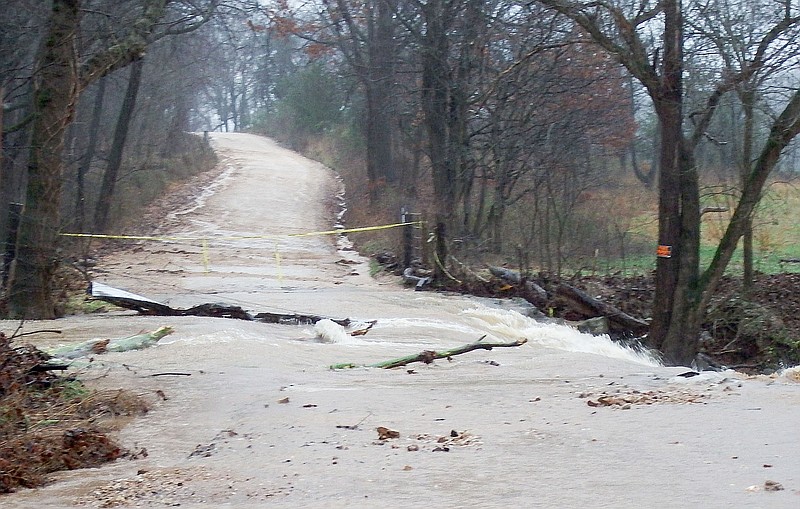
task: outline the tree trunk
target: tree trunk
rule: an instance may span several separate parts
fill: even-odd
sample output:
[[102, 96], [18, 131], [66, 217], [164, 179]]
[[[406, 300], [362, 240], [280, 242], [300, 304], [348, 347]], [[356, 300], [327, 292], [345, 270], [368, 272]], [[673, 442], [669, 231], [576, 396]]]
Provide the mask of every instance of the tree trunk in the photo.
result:
[[682, 129], [682, 64], [683, 38], [679, 2], [675, 0], [666, 0], [664, 4], [665, 18], [663, 75], [658, 96], [653, 98], [661, 130], [659, 194], [659, 221], [658, 244], [663, 247], [662, 255], [657, 258], [656, 285], [650, 334], [648, 340], [652, 347], [661, 351], [669, 334], [682, 251], [680, 243], [681, 221], [681, 156], [683, 136]]
[[[653, 163], [647, 172], [643, 171], [639, 164], [635, 136], [628, 148], [630, 155], [632, 169], [636, 177], [647, 189], [651, 189], [655, 180], [658, 166]], [[636, 102], [634, 88], [634, 79], [633, 75], [629, 75], [628, 84], [629, 94], [629, 99], [633, 117], [636, 118], [637, 112]]]
[[3, 210], [7, 208], [6, 201], [1, 190], [7, 189], [4, 186], [5, 175], [4, 154], [4, 149], [3, 145], [4, 137], [4, 127], [5, 91], [4, 87], [0, 84], [0, 243], [6, 236], [6, 231], [7, 213]]
[[[4, 99], [5, 95], [5, 91], [4, 87], [0, 84], [0, 190], [3, 186], [3, 173], [2, 169], [3, 165], [3, 144], [4, 122], [3, 114], [5, 106], [5, 102]], [[0, 223], [0, 238], [2, 238], [2, 226]], [[4, 206], [4, 204], [0, 203], [0, 207]]]
[[670, 364], [689, 365], [696, 356], [703, 314], [703, 310], [699, 309], [700, 293], [698, 288], [699, 270], [700, 227], [699, 182], [692, 153], [681, 143], [680, 166], [680, 212], [679, 253], [677, 269], [677, 283], [672, 296], [670, 319], [667, 333], [662, 341], [660, 350]]
[[[746, 90], [740, 90], [739, 95], [743, 107], [744, 121], [742, 143], [742, 151], [740, 165], [740, 180], [743, 188], [746, 184], [752, 162], [754, 123], [755, 92], [750, 83], [745, 83]], [[754, 279], [753, 248], [753, 223], [752, 216], [747, 218], [744, 228], [743, 241], [743, 291], [746, 296], [751, 293]]]
[[106, 85], [106, 79], [101, 79], [98, 84], [90, 122], [88, 132], [88, 141], [85, 153], [81, 159], [77, 173], [77, 187], [75, 208], [76, 220], [76, 227], [79, 232], [84, 232], [87, 226], [85, 216], [86, 208], [85, 185], [85, 177], [90, 168], [96, 152], [98, 137], [102, 114]]
[[[25, 101], [23, 106], [12, 107], [10, 112], [7, 108], [3, 113], [4, 132], [2, 136], [2, 155], [0, 155], [0, 241], [4, 241], [7, 237], [9, 217], [9, 205], [13, 203], [20, 203], [24, 201], [24, 186], [26, 182], [22, 163], [25, 151], [30, 151], [30, 146], [26, 128], [22, 127], [26, 125], [26, 119], [33, 119], [30, 115], [32, 101]], [[29, 81], [23, 87], [29, 91], [25, 95], [32, 95], [33, 84]]]
[[767, 140], [752, 168], [749, 172], [740, 198], [730, 222], [710, 264], [701, 277], [698, 286], [701, 297], [699, 304], [700, 309], [706, 308], [734, 253], [739, 240], [743, 234], [759, 201], [767, 178], [777, 164], [783, 151], [800, 132], [800, 90], [795, 92], [792, 98], [772, 126]]
[[504, 238], [503, 234], [506, 209], [505, 191], [507, 178], [508, 165], [496, 160], [495, 163], [495, 178], [492, 201], [487, 219], [491, 234], [491, 244], [492, 252], [500, 254], [503, 248]]
[[428, 150], [433, 176], [433, 190], [436, 197], [436, 228], [437, 234], [435, 275], [441, 280], [445, 275], [445, 265], [447, 261], [447, 240], [444, 236], [453, 223], [456, 202], [455, 183], [455, 171], [453, 161], [448, 157], [451, 153], [449, 142], [449, 100], [447, 59], [449, 47], [444, 21], [442, 0], [434, 0], [423, 6], [426, 26], [422, 51], [422, 104], [428, 135]]
[[56, 316], [55, 304], [51, 292], [52, 276], [56, 268], [60, 201], [63, 169], [62, 154], [65, 130], [73, 116], [78, 94], [78, 83], [75, 40], [80, 24], [80, 0], [54, 0], [48, 25], [48, 31], [39, 50], [34, 78], [34, 116], [28, 168], [28, 181], [25, 211], [20, 225], [15, 276], [11, 283], [9, 294], [9, 313], [12, 318], [29, 319], [50, 319]]
[[239, 105], [240, 112], [239, 116], [240, 120], [240, 130], [245, 130], [249, 128], [251, 123], [249, 113], [249, 101], [247, 93], [247, 84], [243, 84], [241, 93], [240, 106]]
[[491, 248], [492, 252], [498, 254], [502, 253], [504, 241], [504, 235], [505, 205], [501, 198], [498, 200], [495, 196], [495, 201], [490, 207], [489, 213], [487, 219], [490, 230], [491, 238]]
[[482, 0], [468, 0], [462, 9], [463, 27], [458, 29], [461, 40], [459, 47], [458, 63], [452, 73], [452, 81], [449, 86], [450, 134], [449, 146], [450, 154], [448, 158], [453, 163], [455, 200], [461, 203], [462, 222], [461, 233], [467, 231], [471, 217], [471, 190], [474, 179], [474, 170], [468, 160], [470, 140], [468, 131], [471, 81], [474, 69], [483, 49], [479, 32], [480, 26], [485, 22], [482, 18]]
[[555, 296], [567, 303], [570, 309], [577, 312], [586, 318], [590, 318], [602, 316], [607, 318], [610, 328], [616, 332], [639, 335], [646, 332], [650, 326], [644, 321], [629, 315], [611, 305], [593, 298], [583, 291], [568, 284], [562, 283], [557, 286], [554, 292]]
[[447, 223], [445, 219], [438, 215], [436, 217], [435, 234], [434, 269], [434, 276], [437, 281], [443, 281], [449, 276], [446, 267], [449, 254], [447, 240]]
[[127, 135], [136, 105], [136, 100], [141, 80], [143, 65], [143, 60], [139, 59], [131, 65], [131, 70], [125, 97], [119, 114], [109, 157], [109, 162], [104, 175], [95, 213], [94, 225], [97, 232], [106, 233], [109, 225], [109, 214], [114, 193], [115, 186], [122, 160]]
[[230, 117], [233, 123], [233, 132], [237, 132], [240, 130], [239, 111], [237, 105], [237, 100], [236, 85], [235, 78], [231, 75], [228, 87], [228, 99], [230, 107]]
[[[4, 149], [3, 145], [4, 137], [4, 127], [5, 91], [4, 87], [0, 83], [0, 190], [4, 190], [5, 171], [4, 160]], [[0, 242], [6, 238], [6, 230], [7, 214], [5, 210], [7, 207], [6, 200], [2, 200], [4, 194], [0, 191]]]
[[382, 86], [374, 83], [365, 85], [365, 91], [367, 111], [366, 140], [367, 173], [369, 184], [369, 198], [371, 203], [376, 203], [385, 184], [394, 178], [394, 173], [392, 168], [391, 145], [391, 137], [389, 131], [389, 119], [385, 109], [385, 96], [381, 90]]
[[339, 38], [338, 45], [354, 70], [363, 88], [366, 102], [366, 125], [365, 130], [367, 175], [369, 183], [369, 199], [373, 204], [378, 199], [384, 184], [398, 182], [398, 175], [394, 166], [391, 114], [392, 110], [391, 84], [393, 80], [395, 45], [394, 41], [396, 0], [372, 0], [364, 3], [355, 17], [356, 6], [344, 0], [337, 0], [334, 5], [328, 4], [329, 15]]
[[159, 156], [166, 159], [182, 153], [185, 149], [184, 131], [189, 127], [189, 107], [183, 98], [179, 97], [172, 111], [172, 116], [169, 129], [166, 134], [166, 140]]
[[368, 175], [372, 177], [370, 198], [374, 201], [378, 197], [378, 192], [383, 180], [390, 184], [397, 181], [397, 174], [394, 164], [392, 150], [392, 130], [391, 115], [392, 107], [391, 86], [393, 71], [392, 65], [394, 52], [392, 7], [389, 0], [377, 0], [373, 7], [374, 13], [369, 21], [368, 46], [368, 67], [366, 72], [365, 89], [367, 101], [367, 157]]

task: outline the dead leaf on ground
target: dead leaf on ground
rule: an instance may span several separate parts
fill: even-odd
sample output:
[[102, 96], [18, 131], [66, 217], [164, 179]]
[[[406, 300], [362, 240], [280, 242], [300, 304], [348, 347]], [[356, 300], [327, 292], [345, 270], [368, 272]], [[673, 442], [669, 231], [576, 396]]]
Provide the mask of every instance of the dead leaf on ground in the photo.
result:
[[[606, 394], [601, 395], [595, 400], [587, 399], [586, 404], [591, 407], [612, 407], [626, 409], [631, 408], [631, 405], [648, 405], [668, 403], [674, 404], [689, 403], [703, 403], [709, 396], [709, 394], [700, 393], [696, 393], [689, 391], [674, 391], [654, 390], [642, 392], [637, 390], [633, 390], [626, 393]], [[578, 398], [587, 398], [593, 395], [590, 393], [579, 393]]]
[[278, 399], [278, 403], [282, 404], [286, 404], [289, 403], [290, 400], [289, 397], [286, 397], [279, 400]]
[[211, 443], [207, 445], [198, 444], [192, 453], [190, 453], [189, 458], [196, 457], [209, 457], [216, 453], [216, 448], [214, 443]]
[[396, 438], [399, 438], [400, 434], [399, 432], [382, 426], [377, 427], [378, 436], [380, 440], [384, 440]]
[[107, 351], [107, 347], [111, 339], [106, 339], [97, 342], [92, 345], [90, 350], [92, 353], [99, 354], [105, 353]]

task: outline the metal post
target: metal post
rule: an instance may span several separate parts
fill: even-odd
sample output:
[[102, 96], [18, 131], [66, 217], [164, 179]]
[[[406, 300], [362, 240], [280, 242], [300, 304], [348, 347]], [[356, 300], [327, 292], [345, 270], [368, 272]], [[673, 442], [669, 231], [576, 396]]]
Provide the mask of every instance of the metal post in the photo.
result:
[[[403, 227], [403, 268], [407, 268], [411, 266], [411, 262], [413, 257], [413, 225], [409, 224]], [[411, 214], [407, 212], [405, 208], [401, 208], [401, 222], [406, 223], [411, 222], [410, 218]]]

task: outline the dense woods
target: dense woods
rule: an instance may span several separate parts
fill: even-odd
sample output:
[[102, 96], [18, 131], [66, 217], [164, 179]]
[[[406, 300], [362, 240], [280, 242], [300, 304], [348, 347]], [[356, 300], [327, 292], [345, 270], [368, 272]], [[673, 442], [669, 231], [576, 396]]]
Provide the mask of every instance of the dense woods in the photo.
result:
[[[435, 247], [428, 263], [441, 280], [458, 264], [505, 260], [523, 271], [559, 275], [605, 261], [642, 255], [655, 262], [656, 286], [649, 342], [672, 362], [690, 362], [697, 352], [701, 321], [721, 278], [743, 237], [745, 282], [753, 281], [753, 218], [770, 176], [795, 173], [800, 115], [798, 76], [800, 5], [792, 0], [610, 0], [606, 2], [473, 0], [336, 0], [278, 1], [58, 0], [40, 2], [9, 0], [0, 24], [0, 89], [2, 97], [2, 168], [0, 172], [0, 239], [7, 238], [10, 203], [24, 203], [15, 262], [4, 287], [4, 312], [8, 317], [51, 318], [60, 312], [53, 298], [53, 272], [68, 254], [57, 234], [65, 230], [111, 232], [122, 221], [121, 207], [137, 207], [161, 189], [156, 186], [200, 166], [203, 139], [186, 133], [208, 130], [260, 132], [325, 161], [345, 175], [354, 213], [394, 222], [401, 208], [424, 214]], [[710, 265], [700, 262], [701, 213], [707, 205], [729, 205], [731, 214]], [[656, 257], [657, 245], [636, 235], [636, 228], [651, 220], [658, 223], [657, 243], [663, 256]]]

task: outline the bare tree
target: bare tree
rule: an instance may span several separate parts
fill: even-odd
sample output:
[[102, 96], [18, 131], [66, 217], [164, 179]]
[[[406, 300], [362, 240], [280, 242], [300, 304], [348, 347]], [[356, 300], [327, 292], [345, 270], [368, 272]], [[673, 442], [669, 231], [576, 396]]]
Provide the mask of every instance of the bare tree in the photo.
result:
[[8, 203], [23, 201], [23, 191], [25, 183], [25, 150], [28, 145], [28, 128], [32, 119], [30, 109], [32, 88], [33, 60], [42, 32], [47, 13], [47, 6], [32, 3], [27, 0], [10, 0], [3, 5], [3, 14], [0, 18], [0, 86], [3, 90], [2, 98], [3, 122], [0, 131], [2, 135], [2, 152], [0, 152], [0, 240], [5, 241], [6, 234]]
[[77, 44], [81, 26], [82, 2], [78, 0], [53, 0], [45, 35], [37, 55], [37, 66], [34, 75], [33, 118], [28, 166], [28, 180], [25, 208], [20, 228], [15, 272], [8, 289], [8, 312], [11, 317], [48, 319], [57, 315], [52, 294], [52, 279], [57, 262], [58, 230], [63, 168], [62, 153], [66, 128], [72, 120], [79, 95], [86, 86], [109, 73], [141, 58], [152, 41], [158, 38], [194, 29], [206, 22], [217, 7], [217, 0], [211, 0], [197, 7], [191, 2], [182, 3], [165, 0], [144, 0], [130, 3], [129, 15], [134, 16], [133, 23], [117, 29], [106, 39], [98, 37], [82, 43], [89, 49], [85, 57], [78, 60]]
[[[747, 80], [762, 67], [778, 62], [781, 49], [795, 38], [799, 19], [788, 0], [777, 1], [782, 7], [759, 32], [748, 57], [739, 67], [723, 71], [699, 107], [688, 115], [691, 125], [688, 134], [684, 134], [684, 104], [686, 93], [683, 87], [685, 16], [690, 10], [679, 0], [631, 2], [578, 2], [566, 0], [539, 0], [543, 4], [564, 15], [582, 27], [594, 41], [620, 61], [646, 88], [654, 104], [661, 128], [659, 203], [659, 251], [656, 275], [656, 292], [649, 340], [652, 346], [661, 350], [670, 362], [689, 363], [696, 354], [701, 321], [704, 310], [732, 254], [757, 201], [767, 176], [777, 162], [781, 152], [797, 133], [798, 125], [796, 93], [773, 124], [760, 156], [749, 171], [747, 182], [733, 218], [710, 266], [701, 276], [699, 262], [699, 233], [700, 209], [698, 172], [694, 161], [694, 151], [704, 137], [723, 96]], [[655, 27], [661, 27], [660, 48], [647, 45], [645, 34]]]

